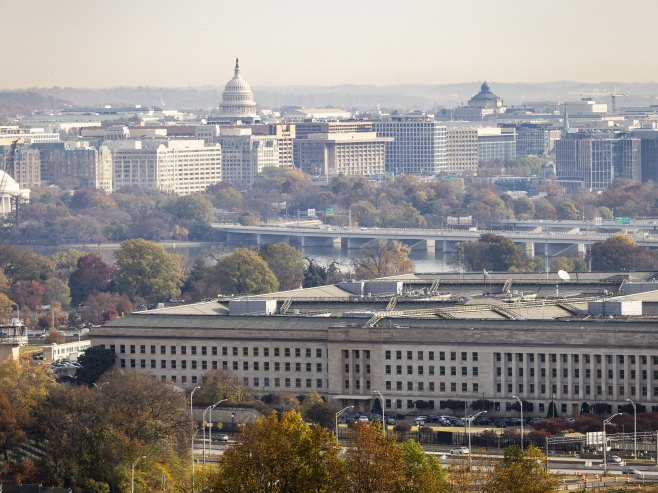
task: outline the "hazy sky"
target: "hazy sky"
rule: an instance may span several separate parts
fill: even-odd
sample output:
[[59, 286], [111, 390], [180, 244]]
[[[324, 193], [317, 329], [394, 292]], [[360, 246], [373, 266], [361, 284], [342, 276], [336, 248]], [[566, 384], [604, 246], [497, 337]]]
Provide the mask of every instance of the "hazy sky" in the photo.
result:
[[503, 82], [533, 82], [567, 80], [590, 82], [619, 81], [658, 82], [656, 19], [658, 15], [658, 0], [405, 0], [58, 0], [0, 0], [1, 25], [0, 40], [5, 56], [0, 78], [0, 88], [67, 86], [78, 87], [223, 85], [231, 77], [235, 56], [240, 56], [243, 77], [253, 85], [444, 83], [485, 80]]

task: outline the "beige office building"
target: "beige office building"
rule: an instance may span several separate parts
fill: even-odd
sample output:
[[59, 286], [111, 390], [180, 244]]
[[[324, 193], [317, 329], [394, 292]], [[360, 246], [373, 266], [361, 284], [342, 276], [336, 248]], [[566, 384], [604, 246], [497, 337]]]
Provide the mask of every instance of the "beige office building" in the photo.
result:
[[294, 167], [293, 151], [294, 145], [294, 141], [296, 137], [296, 128], [295, 124], [283, 123], [277, 123], [275, 124], [266, 124], [250, 125], [253, 135], [263, 135], [276, 137], [279, 157], [279, 167], [290, 169]]
[[251, 128], [246, 126], [232, 126], [230, 127], [221, 127], [218, 139], [221, 146], [222, 162], [222, 181], [227, 181], [239, 188], [250, 188], [265, 167], [279, 167], [279, 161], [278, 138], [272, 135], [253, 135]]
[[454, 126], [447, 125], [447, 174], [470, 175], [477, 173], [478, 163], [478, 130], [476, 127]]

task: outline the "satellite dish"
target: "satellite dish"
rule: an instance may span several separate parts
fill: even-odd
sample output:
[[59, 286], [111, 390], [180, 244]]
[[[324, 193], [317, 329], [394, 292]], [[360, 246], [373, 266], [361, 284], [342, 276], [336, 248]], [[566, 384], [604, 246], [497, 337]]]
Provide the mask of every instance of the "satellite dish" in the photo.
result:
[[561, 280], [566, 281], [570, 280], [571, 278], [569, 273], [563, 270], [559, 270], [557, 274]]

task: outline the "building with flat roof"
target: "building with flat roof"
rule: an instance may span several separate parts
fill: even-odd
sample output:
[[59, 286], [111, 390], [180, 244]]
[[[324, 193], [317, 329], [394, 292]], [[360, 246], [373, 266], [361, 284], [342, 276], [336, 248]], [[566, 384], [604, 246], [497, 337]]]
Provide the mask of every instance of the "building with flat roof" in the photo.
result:
[[484, 127], [478, 127], [478, 162], [503, 161], [512, 160], [516, 158], [516, 128]]
[[476, 127], [460, 126], [454, 126], [448, 125], [446, 134], [447, 140], [447, 173], [460, 175], [467, 174], [476, 174], [478, 166], [478, 130]]
[[[186, 388], [203, 382], [207, 371], [230, 369], [260, 395], [281, 392], [300, 394], [318, 392], [336, 406], [354, 405], [360, 411], [370, 410], [375, 388], [383, 393], [386, 412], [410, 412], [421, 399], [432, 410], [443, 410], [447, 400], [464, 400], [468, 404], [483, 398], [493, 401], [496, 414], [511, 413], [515, 395], [533, 405], [532, 415], [544, 417], [552, 400], [562, 415], [577, 415], [583, 403], [606, 403], [619, 409], [630, 398], [642, 402], [649, 409], [658, 410], [658, 292], [642, 281], [640, 293], [616, 295], [635, 281], [656, 277], [657, 273], [614, 274], [581, 274], [556, 292], [554, 275], [547, 281], [544, 274], [493, 273], [483, 286], [481, 274], [411, 275], [261, 295], [244, 300], [231, 298], [136, 313], [91, 330], [92, 343], [115, 351], [119, 367], [141, 371]], [[587, 316], [590, 301], [605, 297], [615, 302], [642, 300], [643, 317]], [[476, 294], [481, 290], [500, 295]]]
[[57, 143], [37, 144], [33, 145], [39, 150], [40, 156], [41, 178], [44, 183], [52, 184], [62, 179], [69, 178], [77, 178], [80, 182], [80, 186], [94, 188], [110, 194], [113, 190], [113, 178], [112, 153], [107, 146], [101, 145], [96, 147], [85, 141], [69, 141]]
[[276, 135], [253, 135], [252, 129], [248, 126], [238, 126], [221, 126], [217, 140], [221, 146], [222, 166], [222, 181], [227, 181], [239, 188], [250, 188], [265, 167], [279, 167], [279, 159], [278, 140]]
[[513, 125], [516, 130], [516, 152], [517, 156], [527, 156], [531, 155], [544, 156], [554, 153], [555, 141], [561, 137], [561, 127], [548, 123], [522, 123], [524, 124]]
[[296, 139], [294, 149], [295, 167], [313, 176], [328, 176], [347, 175], [370, 176], [383, 176], [385, 172], [385, 144], [392, 142], [392, 138], [379, 137], [373, 132], [351, 132], [349, 133], [324, 133], [310, 134], [304, 139]]
[[447, 131], [445, 125], [435, 120], [432, 115], [418, 112], [402, 115], [389, 115], [383, 116], [382, 120], [373, 123], [373, 130], [381, 137], [393, 138], [394, 140], [386, 144], [386, 171], [395, 175], [406, 174], [424, 176], [434, 176], [447, 170]]

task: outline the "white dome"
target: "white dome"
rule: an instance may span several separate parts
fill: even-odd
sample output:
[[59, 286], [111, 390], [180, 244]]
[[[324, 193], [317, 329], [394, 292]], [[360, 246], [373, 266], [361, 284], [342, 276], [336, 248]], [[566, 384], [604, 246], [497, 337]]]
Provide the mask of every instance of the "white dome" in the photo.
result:
[[234, 120], [246, 118], [252, 118], [256, 116], [256, 104], [253, 98], [253, 94], [249, 85], [241, 76], [239, 66], [238, 59], [236, 59], [236, 63], [234, 71], [234, 77], [227, 83], [222, 97], [222, 101], [219, 106], [221, 118]]

